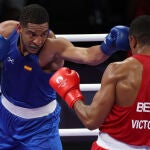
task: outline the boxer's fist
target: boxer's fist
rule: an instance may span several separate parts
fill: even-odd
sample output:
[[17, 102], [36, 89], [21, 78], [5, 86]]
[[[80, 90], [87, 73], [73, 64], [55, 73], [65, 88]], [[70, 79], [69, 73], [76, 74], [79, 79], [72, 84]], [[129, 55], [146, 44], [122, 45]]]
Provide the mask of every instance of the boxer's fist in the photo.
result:
[[113, 27], [110, 31], [110, 32], [106, 37], [104, 41], [101, 45], [101, 49], [103, 53], [109, 56], [118, 51], [123, 50], [121, 51], [126, 51], [130, 50], [128, 35], [129, 37], [129, 28], [125, 26], [117, 26]]
[[6, 57], [9, 50], [9, 45], [10, 47], [9, 41], [6, 39], [1, 35], [0, 36], [0, 60], [2, 60]]
[[77, 100], [83, 100], [83, 97], [81, 93], [79, 88], [80, 80], [78, 73], [73, 70], [68, 69], [70, 68], [63, 67], [61, 68], [55, 72], [53, 76], [49, 79], [49, 83], [52, 88], [60, 95], [62, 99], [66, 101], [66, 102], [69, 106], [70, 107], [72, 108], [74, 104]]

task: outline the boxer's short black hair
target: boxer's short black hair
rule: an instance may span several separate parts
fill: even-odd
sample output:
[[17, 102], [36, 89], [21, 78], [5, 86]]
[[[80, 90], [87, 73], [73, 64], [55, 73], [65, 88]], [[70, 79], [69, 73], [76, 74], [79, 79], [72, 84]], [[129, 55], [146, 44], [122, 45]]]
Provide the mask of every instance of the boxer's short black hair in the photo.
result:
[[137, 39], [140, 44], [145, 45], [150, 45], [150, 15], [141, 15], [143, 16], [139, 16], [132, 21], [130, 26], [129, 35], [131, 35], [135, 37]]
[[49, 23], [49, 15], [46, 9], [43, 7], [37, 4], [33, 4], [25, 6], [21, 13], [20, 18], [20, 24], [24, 27], [26, 27], [28, 23], [38, 24]]

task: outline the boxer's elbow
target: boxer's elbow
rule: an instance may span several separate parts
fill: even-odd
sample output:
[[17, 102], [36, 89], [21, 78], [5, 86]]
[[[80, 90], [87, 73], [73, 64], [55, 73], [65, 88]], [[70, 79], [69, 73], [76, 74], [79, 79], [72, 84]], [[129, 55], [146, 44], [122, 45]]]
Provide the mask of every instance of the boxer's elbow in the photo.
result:
[[101, 123], [96, 120], [100, 120], [99, 119], [95, 117], [90, 108], [91, 107], [83, 104], [76, 103], [74, 107], [74, 109], [79, 119], [80, 119], [84, 126], [90, 130], [93, 130], [98, 128], [100, 124]]
[[90, 130], [94, 130], [98, 128], [99, 126], [100, 125], [96, 123], [94, 119], [90, 118], [92, 119], [88, 119], [83, 122], [84, 126]]

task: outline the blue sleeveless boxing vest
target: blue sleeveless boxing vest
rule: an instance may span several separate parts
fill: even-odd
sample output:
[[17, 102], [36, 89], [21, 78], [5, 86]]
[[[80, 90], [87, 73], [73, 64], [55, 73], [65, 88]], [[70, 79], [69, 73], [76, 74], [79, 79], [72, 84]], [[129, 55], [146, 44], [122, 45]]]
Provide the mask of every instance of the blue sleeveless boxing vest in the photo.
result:
[[10, 50], [7, 57], [3, 62], [2, 75], [2, 79], [1, 86], [2, 94], [12, 103], [18, 106], [29, 108], [33, 108], [40, 107], [47, 104], [53, 100], [56, 99], [56, 93], [49, 85], [49, 79], [52, 75], [54, 73], [45, 73], [40, 67], [38, 63], [38, 56], [34, 54], [30, 54], [26, 56], [22, 56], [17, 46], [17, 43], [19, 36], [16, 30], [14, 30], [14, 31], [8, 39], [10, 42]]

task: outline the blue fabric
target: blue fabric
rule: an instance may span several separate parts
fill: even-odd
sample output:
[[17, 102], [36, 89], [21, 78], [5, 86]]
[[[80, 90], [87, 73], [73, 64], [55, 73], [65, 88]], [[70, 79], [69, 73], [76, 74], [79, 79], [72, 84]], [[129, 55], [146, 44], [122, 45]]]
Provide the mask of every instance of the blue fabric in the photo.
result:
[[59, 134], [58, 126], [60, 119], [59, 114], [60, 116], [60, 107], [58, 104], [56, 109], [54, 112], [47, 116], [41, 117], [34, 119], [26, 119], [19, 117], [16, 116], [12, 114], [4, 108], [0, 100], [0, 115], [1, 113], [0, 122], [0, 150], [62, 150], [62, 146]]
[[47, 73], [43, 72], [38, 63], [38, 56], [34, 54], [31, 54], [26, 56], [22, 56], [17, 46], [18, 36], [17, 32], [13, 32], [9, 39], [11, 45], [10, 46], [10, 50], [7, 57], [4, 61], [3, 63], [2, 74], [2, 79], [1, 86], [3, 95], [11, 102], [16, 105], [23, 107], [32, 108], [39, 107], [47, 104], [53, 100], [56, 99], [56, 93], [49, 85], [49, 79], [52, 75], [52, 73]]
[[0, 36], [0, 61], [4, 60], [6, 57], [9, 50], [10, 45], [8, 40], [6, 39], [1, 35]]
[[[6, 97], [8, 101], [18, 106], [30, 108], [35, 108], [43, 106], [47, 104], [56, 99], [56, 93], [49, 85], [49, 79], [54, 73], [45, 73], [40, 67], [38, 63], [38, 56], [31, 54], [23, 57], [18, 49], [17, 44], [19, 36], [15, 29], [14, 31], [8, 39], [10, 43], [10, 48], [7, 57], [3, 60], [2, 77], [1, 88], [2, 94]], [[14, 115], [4, 108], [0, 101], [0, 150], [62, 150], [62, 147], [59, 134], [58, 129], [60, 118], [60, 106], [58, 105], [54, 112], [47, 116], [37, 118], [33, 119], [25, 119]]]

